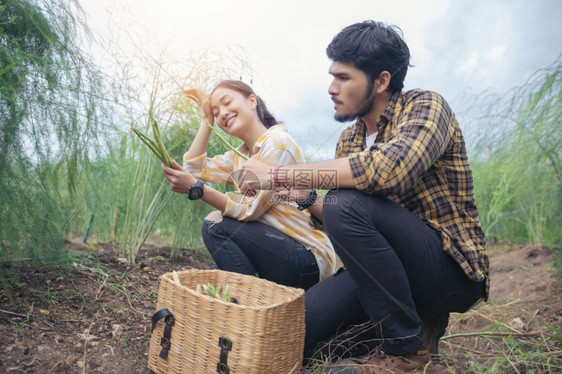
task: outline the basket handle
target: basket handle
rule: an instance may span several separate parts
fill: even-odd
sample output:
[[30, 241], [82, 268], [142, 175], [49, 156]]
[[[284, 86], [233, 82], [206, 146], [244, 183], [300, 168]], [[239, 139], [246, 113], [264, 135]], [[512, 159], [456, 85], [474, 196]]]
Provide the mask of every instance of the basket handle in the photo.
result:
[[151, 317], [152, 325], [151, 333], [156, 326], [157, 322], [163, 318], [165, 319], [165, 323], [163, 335], [161, 339], [160, 345], [163, 346], [159, 356], [165, 360], [171, 347], [171, 337], [172, 327], [175, 323], [175, 319], [172, 313], [167, 309], [162, 309], [157, 312]]

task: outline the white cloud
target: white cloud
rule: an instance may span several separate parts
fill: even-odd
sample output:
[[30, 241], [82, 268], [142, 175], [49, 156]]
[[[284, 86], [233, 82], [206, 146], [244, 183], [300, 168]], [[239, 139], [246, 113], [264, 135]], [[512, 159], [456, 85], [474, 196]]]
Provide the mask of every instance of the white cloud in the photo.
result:
[[489, 49], [486, 58], [489, 62], [492, 62], [503, 61], [506, 55], [507, 48], [505, 44], [498, 44], [500, 45], [496, 45]]
[[464, 73], [473, 74], [478, 67], [479, 65], [480, 60], [479, 56], [479, 52], [475, 51], [473, 51], [467, 59], [461, 65], [456, 68], [454, 72], [459, 74]]
[[[283, 1], [249, 0], [241, 1], [211, 0], [207, 1], [161, 0], [157, 2], [146, 0], [83, 0], [81, 4], [91, 16], [90, 25], [121, 45], [131, 56], [146, 52], [156, 57], [165, 46], [169, 55], [180, 58], [192, 50], [212, 46], [237, 45], [244, 49], [254, 70], [254, 87], [280, 119], [284, 119], [297, 141], [317, 153], [332, 156], [337, 137], [331, 135], [341, 127], [332, 118], [333, 110], [326, 92], [330, 77], [327, 73], [329, 62], [325, 55], [325, 48], [335, 34], [349, 24], [367, 19], [375, 19], [400, 26], [411, 51], [415, 68], [411, 69], [406, 80], [406, 88], [422, 87], [440, 92], [450, 101], [469, 87], [478, 92], [491, 87], [502, 93], [514, 86], [523, 84], [531, 73], [550, 64], [562, 51], [562, 8], [558, 0], [539, 0], [528, 2], [523, 0], [455, 1], [449, 0], [380, 2], [371, 0]], [[121, 26], [104, 32], [111, 23]]]

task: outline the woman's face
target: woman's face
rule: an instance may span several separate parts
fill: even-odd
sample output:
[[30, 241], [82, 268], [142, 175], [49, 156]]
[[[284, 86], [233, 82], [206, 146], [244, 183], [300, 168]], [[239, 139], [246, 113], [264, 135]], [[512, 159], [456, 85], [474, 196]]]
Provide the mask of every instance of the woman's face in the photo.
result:
[[229, 134], [240, 138], [240, 134], [243, 134], [246, 127], [257, 119], [256, 107], [257, 103], [256, 96], [252, 95], [247, 98], [242, 94], [237, 91], [224, 87], [218, 87], [213, 93], [211, 97], [211, 108], [212, 114], [215, 118], [217, 123], [223, 130]]

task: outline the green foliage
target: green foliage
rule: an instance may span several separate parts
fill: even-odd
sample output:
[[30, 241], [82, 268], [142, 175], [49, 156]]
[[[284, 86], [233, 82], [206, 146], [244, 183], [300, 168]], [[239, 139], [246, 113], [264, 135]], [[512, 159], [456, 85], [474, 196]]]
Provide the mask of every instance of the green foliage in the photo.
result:
[[562, 55], [548, 68], [538, 71], [524, 86], [513, 90], [508, 103], [504, 105], [500, 99], [488, 106], [482, 105], [484, 112], [480, 122], [481, 136], [471, 156], [474, 175], [476, 199], [480, 212], [480, 217], [488, 239], [533, 243], [542, 243], [559, 248], [562, 244], [562, 172], [561, 158], [562, 130]]
[[554, 326], [549, 326], [549, 329], [555, 333], [549, 337], [549, 340], [552, 340], [555, 345], [560, 346], [562, 345], [562, 331], [560, 328], [552, 327]]
[[[192, 202], [183, 196], [170, 192], [167, 181], [162, 177], [160, 164], [148, 148], [130, 133], [127, 150], [130, 155], [128, 174], [120, 174], [128, 178], [123, 185], [126, 189], [123, 210], [125, 217], [115, 225], [117, 229], [116, 244], [121, 254], [128, 257], [130, 261], [134, 261], [136, 255], [152, 231], [156, 230], [168, 245], [172, 245], [172, 253], [176, 254], [183, 248], [203, 249], [200, 237], [200, 224], [203, 218], [212, 208], [200, 201]], [[156, 120], [161, 128], [163, 147], [169, 150], [170, 156], [181, 164], [181, 158], [199, 127], [199, 112], [195, 104], [184, 96], [178, 82], [165, 78], [167, 71], [161, 62], [155, 68], [152, 93], [150, 95], [150, 109], [147, 113], [148, 119], [144, 131]], [[225, 152], [228, 146], [215, 137], [210, 139], [207, 150], [212, 155]], [[200, 77], [188, 76], [184, 84], [191, 86], [199, 85]]]
[[[99, 75], [80, 50], [81, 36], [86, 34], [81, 22], [81, 10], [72, 6], [76, 4], [62, 0], [47, 1], [7, 0], [0, 5], [0, 234], [0, 260], [28, 257], [37, 260], [43, 257], [62, 256], [64, 229], [67, 219], [59, 204], [59, 196], [74, 193], [78, 179], [80, 161], [86, 158], [95, 137], [102, 111], [96, 98], [102, 91], [98, 79]], [[59, 184], [62, 179], [66, 185]]]
[[[200, 236], [200, 222], [211, 208], [200, 202], [190, 202], [183, 196], [171, 193], [161, 174], [160, 163], [145, 152], [130, 130], [131, 125], [147, 129], [149, 106], [154, 108], [154, 115], [162, 129], [162, 139], [172, 158], [180, 162], [199, 126], [198, 108], [180, 92], [187, 87], [201, 87], [208, 90], [219, 80], [244, 70], [244, 62], [229, 50], [229, 60], [211, 51], [201, 51], [180, 62], [168, 60], [166, 65], [145, 53], [146, 60], [134, 65], [117, 65], [123, 71], [113, 71], [111, 79], [103, 75], [83, 51], [88, 31], [77, 2], [69, 0], [11, 0], [0, 4], [0, 260], [7, 261], [24, 258], [59, 261], [66, 255], [62, 250], [65, 237], [82, 236], [91, 214], [95, 217], [89, 232], [89, 241], [113, 241], [115, 248], [132, 260], [149, 235], [156, 231], [164, 236], [164, 244], [172, 245], [175, 252], [185, 248], [203, 248]], [[207, 151], [212, 155], [225, 151], [226, 147], [212, 138]], [[152, 77], [152, 84], [143, 81], [143, 77]]]
[[[518, 373], [551, 373], [558, 372], [560, 367], [556, 355], [556, 346], [538, 342], [534, 342], [514, 337], [508, 337], [500, 340], [496, 339], [489, 339], [489, 347], [488, 352], [492, 351], [493, 355], [488, 360], [481, 360], [484, 355], [476, 356], [470, 353], [467, 362], [469, 371], [476, 374], [483, 373], [489, 374]], [[451, 365], [459, 364], [457, 361]]]

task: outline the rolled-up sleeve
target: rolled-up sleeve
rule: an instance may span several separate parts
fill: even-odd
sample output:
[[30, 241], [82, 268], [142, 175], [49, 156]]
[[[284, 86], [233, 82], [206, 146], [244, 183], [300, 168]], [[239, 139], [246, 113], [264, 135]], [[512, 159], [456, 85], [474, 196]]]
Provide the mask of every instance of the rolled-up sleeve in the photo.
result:
[[351, 154], [349, 160], [356, 188], [365, 193], [374, 194], [393, 195], [403, 193], [414, 185], [444, 152], [452, 137], [449, 124], [452, 115], [449, 106], [444, 104], [443, 97], [433, 92], [426, 91], [408, 102], [404, 111], [407, 115], [402, 118], [394, 118], [397, 124], [390, 135], [389, 140], [383, 143], [377, 143], [370, 149]]
[[212, 158], [208, 158], [206, 153], [191, 159], [187, 159], [184, 154], [183, 164], [184, 168], [196, 177], [205, 181], [222, 184], [232, 184], [232, 180], [231, 176], [235, 165], [235, 157], [239, 157], [233, 151], [229, 151], [224, 154], [218, 155]]

